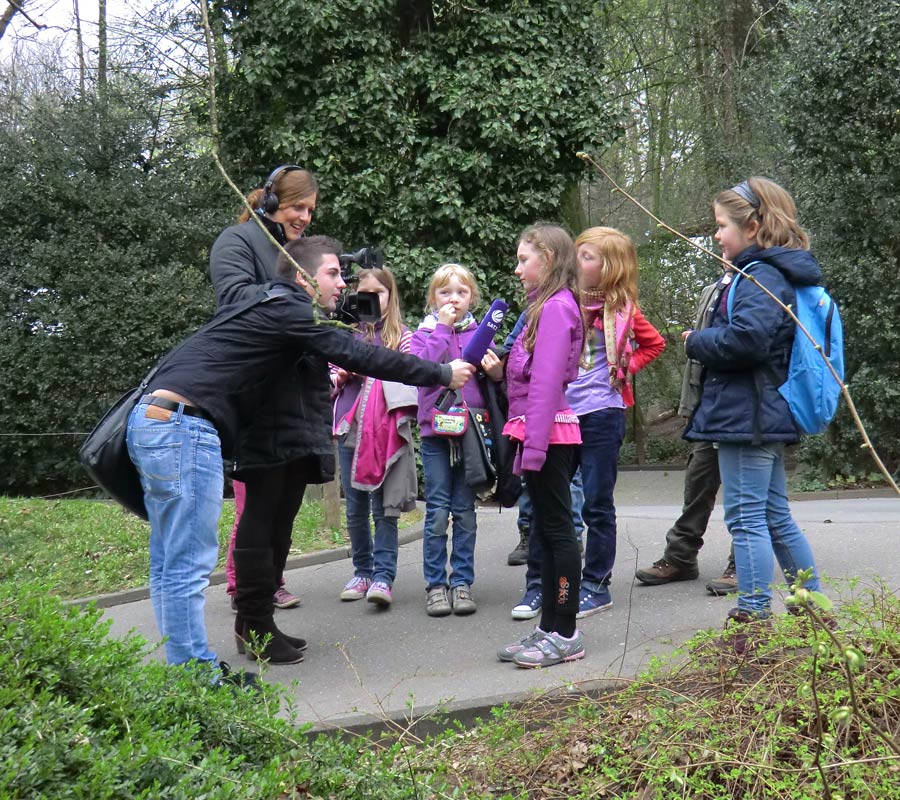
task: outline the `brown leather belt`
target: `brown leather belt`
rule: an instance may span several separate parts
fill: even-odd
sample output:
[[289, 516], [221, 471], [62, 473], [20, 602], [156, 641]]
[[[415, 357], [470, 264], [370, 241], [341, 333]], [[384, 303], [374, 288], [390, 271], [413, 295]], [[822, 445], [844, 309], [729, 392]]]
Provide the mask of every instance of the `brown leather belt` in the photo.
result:
[[213, 418], [205, 411], [199, 407], [184, 403], [177, 402], [167, 398], [155, 396], [151, 394], [141, 396], [140, 404], [144, 404], [159, 407], [173, 412], [177, 412], [181, 408], [183, 414], [189, 416], [197, 417], [208, 421], [214, 423]]

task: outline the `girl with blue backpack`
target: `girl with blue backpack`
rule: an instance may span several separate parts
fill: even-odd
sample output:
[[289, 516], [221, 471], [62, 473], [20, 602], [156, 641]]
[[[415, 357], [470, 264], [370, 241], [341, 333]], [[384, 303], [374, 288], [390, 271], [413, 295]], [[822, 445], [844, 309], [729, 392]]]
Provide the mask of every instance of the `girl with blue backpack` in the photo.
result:
[[[723, 293], [707, 329], [683, 332], [687, 356], [705, 366], [700, 401], [683, 435], [687, 440], [717, 442], [726, 524], [733, 538], [738, 584], [737, 607], [728, 612], [728, 622], [743, 625], [770, 616], [775, 558], [790, 583], [801, 570], [812, 570], [806, 589], [819, 590], [819, 577], [809, 542], [791, 515], [786, 492], [784, 447], [797, 442], [801, 432], [780, 389], [786, 383], [796, 328], [792, 318], [756, 284], [762, 284], [786, 305], [795, 306], [798, 291], [820, 284], [822, 271], [809, 250], [809, 237], [797, 221], [794, 201], [784, 189], [768, 179], [752, 178], [718, 194], [713, 204], [717, 229], [715, 236], [725, 259], [751, 277], [733, 281]], [[746, 627], [731, 640], [735, 651], [743, 654], [748, 644]]]

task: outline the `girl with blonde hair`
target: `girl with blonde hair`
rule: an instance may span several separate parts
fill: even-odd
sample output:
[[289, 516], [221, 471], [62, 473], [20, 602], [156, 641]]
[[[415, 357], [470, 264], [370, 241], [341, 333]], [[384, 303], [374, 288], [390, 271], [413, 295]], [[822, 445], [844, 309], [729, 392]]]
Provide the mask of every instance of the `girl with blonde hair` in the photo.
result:
[[[454, 457], [455, 447], [450, 437], [436, 434], [431, 422], [440, 393], [440, 387], [418, 389], [418, 419], [421, 437], [420, 451], [424, 474], [426, 506], [423, 541], [423, 564], [426, 587], [426, 611], [429, 616], [468, 615], [477, 611], [472, 592], [476, 530], [475, 493], [466, 483], [464, 463]], [[432, 361], [445, 362], [461, 357], [464, 347], [475, 334], [479, 324], [471, 312], [481, 300], [478, 285], [472, 272], [459, 264], [447, 263], [438, 268], [430, 281], [427, 297], [427, 314], [412, 338], [411, 353]], [[469, 407], [484, 408], [485, 402], [477, 381], [468, 381], [461, 393], [461, 402]], [[449, 580], [447, 573], [448, 528], [451, 515], [453, 522]]]

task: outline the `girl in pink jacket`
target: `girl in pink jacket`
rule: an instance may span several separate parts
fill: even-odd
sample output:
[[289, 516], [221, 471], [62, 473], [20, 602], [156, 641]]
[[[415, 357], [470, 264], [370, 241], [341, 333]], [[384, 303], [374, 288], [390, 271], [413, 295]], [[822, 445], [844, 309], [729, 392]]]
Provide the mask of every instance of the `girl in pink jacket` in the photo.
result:
[[586, 336], [578, 294], [578, 272], [574, 244], [568, 233], [558, 226], [540, 223], [525, 230], [519, 238], [516, 272], [528, 296], [526, 326], [509, 353], [506, 368], [509, 413], [505, 433], [518, 443], [517, 468], [521, 471], [534, 506], [531, 535], [539, 537], [542, 545], [542, 586], [544, 601], [539, 625], [526, 637], [498, 651], [499, 658], [522, 667], [544, 667], [584, 657], [583, 635], [575, 628], [579, 599], [581, 564], [580, 549], [572, 519], [570, 486], [581, 441], [578, 419], [566, 398], [566, 387], [577, 375]]

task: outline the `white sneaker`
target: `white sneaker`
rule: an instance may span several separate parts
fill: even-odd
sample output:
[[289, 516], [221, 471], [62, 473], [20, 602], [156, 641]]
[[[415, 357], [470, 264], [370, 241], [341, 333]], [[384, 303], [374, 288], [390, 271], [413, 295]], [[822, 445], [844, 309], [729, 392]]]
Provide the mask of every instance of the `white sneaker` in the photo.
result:
[[532, 589], [526, 591], [522, 599], [512, 610], [511, 615], [513, 619], [520, 620], [532, 619], [536, 617], [541, 613], [542, 603], [542, 593], [540, 589]]

